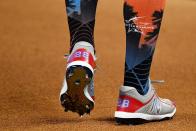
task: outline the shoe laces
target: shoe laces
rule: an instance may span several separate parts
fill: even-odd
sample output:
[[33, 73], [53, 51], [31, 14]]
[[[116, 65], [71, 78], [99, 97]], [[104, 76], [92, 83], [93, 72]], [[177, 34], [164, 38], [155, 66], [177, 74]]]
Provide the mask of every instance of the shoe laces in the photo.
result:
[[151, 84], [161, 84], [166, 82], [163, 80], [151, 80]]

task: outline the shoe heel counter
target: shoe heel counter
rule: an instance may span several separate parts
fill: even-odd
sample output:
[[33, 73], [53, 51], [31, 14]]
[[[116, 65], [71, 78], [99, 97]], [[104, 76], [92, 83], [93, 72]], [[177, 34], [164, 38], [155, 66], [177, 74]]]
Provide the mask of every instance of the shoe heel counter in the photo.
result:
[[72, 63], [77, 61], [84, 62], [91, 66], [93, 70], [94, 69], [96, 68], [96, 66], [95, 61], [93, 55], [92, 56], [91, 52], [87, 51], [85, 48], [81, 48], [76, 50], [75, 50], [68, 59], [67, 63], [68, 65]]
[[120, 95], [118, 101], [117, 107], [117, 111], [128, 112], [132, 113], [135, 112], [143, 106], [144, 104], [136, 99], [126, 95]]

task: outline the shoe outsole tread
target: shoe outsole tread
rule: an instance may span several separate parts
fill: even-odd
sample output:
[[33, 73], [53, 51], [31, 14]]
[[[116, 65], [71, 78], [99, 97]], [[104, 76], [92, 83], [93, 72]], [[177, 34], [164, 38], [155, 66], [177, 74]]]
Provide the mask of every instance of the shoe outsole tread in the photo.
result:
[[117, 124], [122, 125], [138, 125], [147, 123], [152, 122], [161, 122], [159, 121], [169, 120], [173, 118], [174, 117], [166, 117], [162, 119], [158, 120], [147, 120], [139, 118], [119, 118], [115, 117], [115, 120]]
[[84, 115], [85, 113], [90, 114], [90, 112], [94, 107], [94, 103], [88, 99], [86, 97], [84, 94], [84, 88], [89, 84], [91, 80], [91, 76], [88, 71], [87, 68], [80, 66], [75, 66], [69, 68], [66, 73], [66, 77], [68, 88], [67, 92], [62, 95], [61, 96], [61, 104], [64, 108], [66, 113], [69, 110], [73, 112], [77, 112], [80, 116]]

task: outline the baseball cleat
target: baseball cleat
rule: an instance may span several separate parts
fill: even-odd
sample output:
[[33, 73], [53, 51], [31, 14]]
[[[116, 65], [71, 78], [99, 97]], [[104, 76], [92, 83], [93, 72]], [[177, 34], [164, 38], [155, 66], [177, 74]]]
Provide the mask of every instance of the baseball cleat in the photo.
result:
[[94, 83], [93, 78], [95, 70], [95, 63], [94, 48], [89, 43], [85, 42], [80, 42], [76, 43], [73, 49], [71, 54], [69, 55], [67, 64], [66, 73], [64, 81], [63, 86], [60, 93], [60, 100], [61, 104], [64, 108], [64, 112], [70, 111], [75, 112], [82, 116], [85, 114], [90, 114], [91, 111], [94, 107]]
[[115, 113], [115, 118], [117, 123], [122, 124], [140, 124], [153, 121], [159, 121], [167, 119], [171, 119], [174, 115], [176, 111], [176, 107], [174, 103], [171, 101], [167, 99], [163, 99], [159, 97], [158, 96], [155, 91], [155, 90], [152, 86], [151, 82], [149, 81], [150, 87], [149, 85], [149, 89], [146, 95], [140, 95], [135, 88], [126, 86], [122, 86], [121, 90], [120, 88], [120, 93], [118, 101], [117, 110]]

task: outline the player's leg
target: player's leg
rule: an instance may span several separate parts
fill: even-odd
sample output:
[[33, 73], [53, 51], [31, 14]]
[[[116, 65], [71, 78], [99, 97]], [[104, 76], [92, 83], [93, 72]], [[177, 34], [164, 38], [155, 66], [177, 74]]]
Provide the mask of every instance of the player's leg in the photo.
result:
[[115, 116], [117, 118], [117, 122], [121, 122], [123, 121], [128, 122], [132, 122], [133, 119], [154, 120], [158, 120], [173, 116], [175, 112], [175, 108], [174, 104], [170, 101], [165, 99], [159, 99], [155, 92], [153, 88], [149, 77], [150, 69], [155, 47], [159, 33], [160, 28], [162, 20], [164, 6], [165, 4], [165, 0], [125, 0], [124, 9], [124, 16], [126, 32], [126, 56], [125, 65], [124, 86], [121, 88], [119, 101], [117, 109]]
[[65, 0], [66, 4], [67, 15], [68, 17], [68, 21], [70, 32], [70, 47], [71, 51], [72, 49], [76, 43], [81, 41], [85, 41], [89, 43], [93, 46], [94, 46], [94, 32], [95, 18], [96, 12], [97, 0]]
[[97, 0], [65, 0], [68, 19], [69, 28], [70, 32], [70, 54], [68, 57], [65, 77], [62, 89], [61, 88], [60, 97], [61, 105], [64, 107], [65, 111], [69, 111], [77, 112], [80, 116], [86, 113], [90, 113], [94, 106], [94, 85], [93, 80], [95, 65], [94, 32], [95, 18], [96, 12]]

